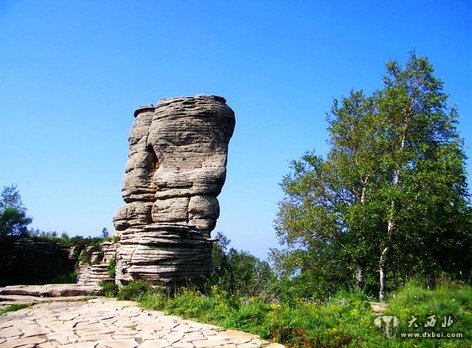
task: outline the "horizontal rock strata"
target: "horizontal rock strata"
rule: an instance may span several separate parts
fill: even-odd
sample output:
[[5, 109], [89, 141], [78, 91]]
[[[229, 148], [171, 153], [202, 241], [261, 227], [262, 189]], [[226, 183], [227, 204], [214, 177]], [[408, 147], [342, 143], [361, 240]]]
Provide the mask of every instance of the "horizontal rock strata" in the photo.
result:
[[115, 279], [111, 277], [110, 272], [111, 262], [116, 259], [116, 253], [117, 243], [106, 241], [100, 244], [100, 251], [93, 252], [91, 258], [90, 263], [79, 261], [77, 268], [77, 283], [83, 285], [95, 285], [104, 282], [113, 282]]
[[34, 237], [16, 236], [5, 236], [0, 241], [0, 286], [19, 284], [34, 284], [51, 282], [55, 278], [69, 274], [73, 272], [76, 260], [70, 252], [68, 247], [55, 241], [49, 241]]
[[60, 297], [83, 296], [98, 295], [100, 292], [100, 287], [91, 285], [67, 284], [48, 284], [46, 285], [15, 285], [3, 287], [0, 287], [0, 300], [6, 295], [10, 295], [38, 297]]
[[144, 105], [135, 111], [135, 121], [129, 137], [129, 154], [123, 182], [122, 194], [126, 205], [118, 210], [114, 216], [115, 227], [121, 238], [117, 248], [116, 282], [122, 284], [137, 279], [145, 279], [157, 284], [171, 285], [197, 279], [208, 272], [211, 259], [211, 232], [215, 227], [219, 212], [218, 196], [225, 181], [228, 146], [235, 124], [234, 112], [227, 106], [224, 98], [213, 96], [198, 96], [163, 99], [156, 106]]

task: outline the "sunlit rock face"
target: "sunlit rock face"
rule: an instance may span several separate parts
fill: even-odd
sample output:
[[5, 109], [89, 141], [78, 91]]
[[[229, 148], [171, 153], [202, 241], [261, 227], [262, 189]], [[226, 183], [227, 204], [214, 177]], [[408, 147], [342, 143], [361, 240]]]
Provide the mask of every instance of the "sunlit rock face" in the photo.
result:
[[126, 205], [119, 209], [114, 216], [115, 227], [120, 237], [117, 253], [116, 280], [117, 284], [125, 284], [132, 280], [143, 279], [169, 287], [189, 281], [196, 281], [207, 274], [210, 266], [212, 242], [210, 236], [219, 215], [219, 206], [217, 198], [225, 181], [228, 146], [235, 124], [234, 112], [222, 97], [201, 95], [194, 97], [179, 97], [160, 100], [157, 106], [143, 105], [135, 111], [135, 121], [129, 137], [129, 153], [123, 182], [122, 193]]

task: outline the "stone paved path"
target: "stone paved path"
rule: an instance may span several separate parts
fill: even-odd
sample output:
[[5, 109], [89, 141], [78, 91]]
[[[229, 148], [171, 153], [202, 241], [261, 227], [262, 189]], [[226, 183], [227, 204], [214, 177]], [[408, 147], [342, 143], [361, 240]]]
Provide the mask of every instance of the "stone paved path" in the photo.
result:
[[283, 346], [263, 341], [259, 337], [234, 330], [226, 330], [215, 326], [198, 323], [172, 316], [167, 316], [160, 312], [144, 310], [138, 307], [136, 303], [103, 298], [98, 298], [93, 300], [83, 301], [39, 303], [33, 306], [0, 316], [0, 347], [4, 348], [23, 347], [46, 348], [54, 347], [99, 348], [131, 348], [135, 347], [144, 348], [153, 347], [197, 348], [210, 347], [242, 348], [259, 347], [283, 348]]

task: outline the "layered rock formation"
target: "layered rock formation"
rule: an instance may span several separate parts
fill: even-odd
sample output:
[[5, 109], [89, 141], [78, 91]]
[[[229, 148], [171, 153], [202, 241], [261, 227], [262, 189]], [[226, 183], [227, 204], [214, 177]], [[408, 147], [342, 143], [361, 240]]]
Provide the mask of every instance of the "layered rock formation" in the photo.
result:
[[147, 105], [139, 107], [135, 112], [135, 121], [129, 137], [129, 155], [125, 171], [122, 192], [126, 204], [114, 214], [114, 225], [121, 239], [117, 248], [116, 282], [122, 284], [138, 279], [145, 279], [167, 287], [191, 280], [196, 280], [209, 271], [212, 242], [210, 235], [215, 226], [219, 213], [218, 195], [225, 181], [228, 144], [233, 132], [235, 123], [234, 112], [227, 106], [224, 98], [213, 96], [198, 96], [161, 99], [157, 106]]
[[76, 259], [69, 251], [68, 247], [55, 241], [48, 241], [33, 237], [17, 236], [5, 236], [0, 239], [0, 286], [19, 284], [34, 284], [51, 282], [56, 278], [67, 275], [73, 272]]
[[[80, 255], [78, 264], [76, 268], [77, 278], [77, 284], [82, 285], [97, 285], [103, 282], [113, 282], [114, 280], [112, 273], [115, 271], [110, 269], [114, 263], [116, 258], [116, 249], [119, 244], [109, 241], [105, 241], [100, 244], [100, 251], [90, 251], [94, 247], [90, 246], [85, 248]], [[90, 260], [85, 261], [81, 261], [83, 254], [90, 254]]]

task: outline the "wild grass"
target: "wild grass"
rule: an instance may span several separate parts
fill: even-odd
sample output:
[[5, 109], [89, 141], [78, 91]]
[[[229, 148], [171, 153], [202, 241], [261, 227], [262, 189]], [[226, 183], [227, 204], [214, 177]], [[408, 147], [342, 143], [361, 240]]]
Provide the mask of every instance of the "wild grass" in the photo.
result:
[[9, 312], [13, 312], [31, 306], [31, 304], [17, 303], [19, 304], [12, 304], [2, 309], [0, 309], [0, 315], [2, 315]]
[[114, 281], [101, 281], [100, 283], [101, 291], [101, 295], [111, 298], [116, 297], [118, 293], [118, 288], [115, 283]]
[[148, 309], [160, 310], [170, 314], [192, 319], [202, 322], [252, 333], [258, 335], [262, 338], [296, 347], [329, 347], [360, 346], [369, 341], [364, 338], [367, 333], [375, 336], [376, 340], [382, 340], [382, 335], [371, 328], [373, 321], [373, 315], [367, 299], [362, 293], [354, 292], [343, 292], [324, 304], [316, 304], [301, 301], [294, 305], [274, 302], [268, 303], [257, 297], [243, 298], [231, 297], [224, 291], [213, 285], [210, 294], [205, 295], [195, 289], [182, 289], [172, 296], [157, 292], [150, 292], [141, 297], [141, 306]]
[[127, 285], [122, 287], [118, 293], [116, 297], [120, 300], [131, 300], [141, 302], [146, 295], [152, 292], [152, 285], [147, 282], [138, 280], [130, 283]]
[[424, 332], [437, 334], [450, 335], [461, 334], [463, 338], [432, 338], [402, 339], [412, 341], [410, 346], [413, 347], [415, 343], [420, 343], [422, 347], [472, 347], [472, 287], [448, 282], [442, 282], [433, 290], [426, 290], [417, 282], [412, 282], [398, 291], [391, 299], [386, 314], [396, 315], [400, 320], [401, 325], [399, 329], [400, 333], [407, 333], [423, 335], [428, 335]]
[[[391, 300], [385, 314], [396, 316], [401, 320], [394, 339], [388, 339], [382, 330], [374, 325], [375, 314], [369, 303], [369, 299], [362, 292], [352, 291], [341, 291], [325, 302], [317, 303], [300, 300], [293, 300], [288, 303], [274, 301], [268, 302], [259, 297], [234, 297], [214, 284], [206, 295], [194, 288], [184, 288], [171, 295], [153, 290], [150, 285], [144, 282], [135, 282], [123, 287], [118, 294], [118, 298], [139, 301], [142, 307], [157, 310], [202, 322], [252, 333], [273, 341], [292, 347], [470, 347], [472, 334], [472, 286], [442, 285], [435, 290], [426, 290], [416, 284], [410, 284], [399, 290]], [[423, 333], [425, 323], [433, 314], [436, 319], [435, 331], [442, 331], [446, 333], [462, 333], [464, 337], [452, 339], [442, 338], [402, 338], [400, 333], [413, 332]], [[423, 325], [413, 329], [407, 326], [412, 317], [417, 317], [418, 322]], [[454, 321], [449, 327], [440, 328], [445, 316]]]

